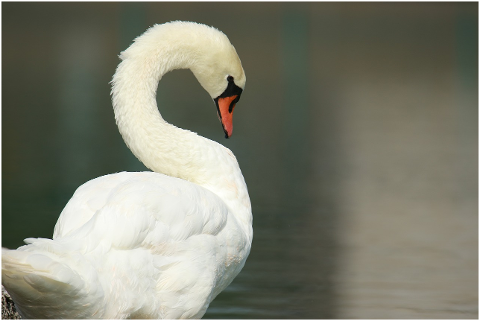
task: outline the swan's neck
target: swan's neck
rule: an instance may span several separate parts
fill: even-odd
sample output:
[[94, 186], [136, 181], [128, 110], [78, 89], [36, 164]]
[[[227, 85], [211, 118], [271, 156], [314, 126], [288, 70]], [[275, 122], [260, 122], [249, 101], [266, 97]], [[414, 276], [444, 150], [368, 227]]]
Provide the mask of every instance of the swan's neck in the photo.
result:
[[160, 31], [157, 36], [153, 30], [136, 39], [135, 43], [121, 55], [122, 61], [119, 65], [113, 78], [112, 98], [116, 121], [120, 132], [127, 145], [138, 159], [147, 167], [156, 172], [190, 181], [211, 190], [227, 202], [240, 202], [246, 211], [244, 220], [251, 224], [250, 202], [245, 182], [237, 162], [231, 151], [219, 144], [187, 130], [183, 130], [168, 123], [162, 118], [156, 103], [156, 91], [158, 83], [164, 74], [174, 69], [192, 69], [201, 57], [197, 50], [192, 50], [192, 44], [196, 40], [185, 37], [164, 38]]

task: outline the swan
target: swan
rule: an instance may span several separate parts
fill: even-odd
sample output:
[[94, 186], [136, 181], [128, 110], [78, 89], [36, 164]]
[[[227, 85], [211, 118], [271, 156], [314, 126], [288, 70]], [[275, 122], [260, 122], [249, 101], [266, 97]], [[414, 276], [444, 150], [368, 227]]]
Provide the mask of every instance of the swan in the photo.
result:
[[225, 34], [215, 28], [197, 23], [176, 21], [152, 26], [119, 56], [121, 60], [112, 79], [112, 102], [117, 125], [126, 144], [135, 155], [151, 172], [123, 172], [102, 176], [86, 182], [78, 188], [61, 213], [54, 229], [53, 238], [27, 238], [24, 245], [15, 250], [2, 249], [2, 283], [13, 298], [19, 313], [25, 318], [117, 318], [201, 318], [214, 298], [230, 284], [243, 267], [250, 251], [253, 235], [251, 206], [246, 184], [233, 152], [220, 144], [168, 123], [162, 118], [156, 104], [156, 88], [163, 75], [175, 69], [190, 69], [213, 100], [226, 137], [232, 136], [232, 113], [244, 88], [246, 79], [239, 57]]

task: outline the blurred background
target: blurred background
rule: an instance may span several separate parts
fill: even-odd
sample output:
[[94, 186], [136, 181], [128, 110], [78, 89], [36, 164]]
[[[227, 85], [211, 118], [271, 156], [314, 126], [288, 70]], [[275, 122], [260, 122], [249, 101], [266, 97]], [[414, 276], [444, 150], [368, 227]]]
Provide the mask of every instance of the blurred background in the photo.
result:
[[19, 247], [25, 237], [51, 237], [58, 215], [77, 187], [86, 181], [111, 172], [147, 170], [128, 150], [116, 129], [110, 99], [110, 80], [119, 61], [118, 54], [151, 25], [174, 20], [188, 20], [212, 25], [226, 33], [238, 52], [247, 76], [247, 86], [235, 111], [233, 137], [226, 141], [213, 103], [188, 70], [175, 71], [162, 79], [157, 93], [159, 108], [168, 121], [226, 145], [236, 154], [248, 185], [254, 213], [254, 241], [249, 259], [237, 279], [212, 304], [204, 318], [286, 318], [290, 319], [311, 318], [478, 318], [478, 3], [208, 3], [2, 3], [2, 247]]

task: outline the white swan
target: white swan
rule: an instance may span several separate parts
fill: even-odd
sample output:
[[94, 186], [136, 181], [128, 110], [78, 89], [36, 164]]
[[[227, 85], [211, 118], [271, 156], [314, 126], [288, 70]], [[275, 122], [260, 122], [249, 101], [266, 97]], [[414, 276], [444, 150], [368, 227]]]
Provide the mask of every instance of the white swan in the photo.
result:
[[53, 239], [26, 239], [26, 245], [14, 250], [2, 249], [2, 282], [12, 297], [21, 315], [27, 318], [201, 318], [212, 300], [229, 285], [242, 268], [249, 253], [253, 236], [251, 207], [246, 185], [235, 157], [230, 150], [215, 142], [169, 124], [163, 120], [156, 106], [156, 88], [163, 75], [174, 69], [189, 68], [214, 100], [227, 138], [232, 134], [232, 111], [245, 85], [246, 78], [235, 49], [223, 33], [211, 27], [189, 22], [172, 22], [150, 28], [122, 53], [120, 63], [113, 78], [112, 101], [119, 130], [130, 149], [153, 172], [119, 173], [96, 178], [79, 187], [62, 212], [55, 227]]

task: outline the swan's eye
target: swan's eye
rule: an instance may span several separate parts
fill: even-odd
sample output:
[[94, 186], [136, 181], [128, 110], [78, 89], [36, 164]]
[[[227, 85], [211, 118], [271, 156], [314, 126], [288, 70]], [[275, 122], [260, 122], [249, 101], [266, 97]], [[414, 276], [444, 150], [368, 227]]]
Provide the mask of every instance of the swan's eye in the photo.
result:
[[220, 98], [230, 97], [235, 95], [239, 96], [237, 97], [239, 98], [243, 90], [235, 84], [234, 79], [234, 77], [229, 75], [227, 78], [228, 84], [226, 89], [225, 90], [217, 99]]

